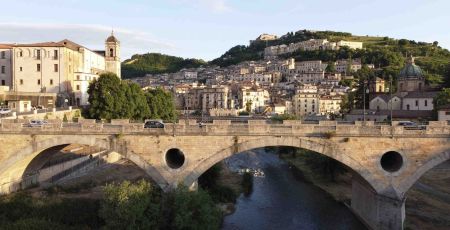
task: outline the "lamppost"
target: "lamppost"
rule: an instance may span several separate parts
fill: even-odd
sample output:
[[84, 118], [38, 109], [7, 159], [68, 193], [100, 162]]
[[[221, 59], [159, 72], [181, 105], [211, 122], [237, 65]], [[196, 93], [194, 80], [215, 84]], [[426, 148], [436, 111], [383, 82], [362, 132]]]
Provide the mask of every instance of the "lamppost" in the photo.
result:
[[365, 125], [366, 117], [365, 118], [366, 114], [366, 107], [365, 96], [367, 92], [368, 94], [368, 89], [366, 89], [366, 81], [364, 81], [363, 84], [363, 125]]
[[392, 127], [393, 115], [393, 108], [392, 93], [392, 75], [389, 75], [390, 83], [390, 89], [389, 87], [390, 95], [390, 105], [391, 103], [390, 110], [390, 122]]

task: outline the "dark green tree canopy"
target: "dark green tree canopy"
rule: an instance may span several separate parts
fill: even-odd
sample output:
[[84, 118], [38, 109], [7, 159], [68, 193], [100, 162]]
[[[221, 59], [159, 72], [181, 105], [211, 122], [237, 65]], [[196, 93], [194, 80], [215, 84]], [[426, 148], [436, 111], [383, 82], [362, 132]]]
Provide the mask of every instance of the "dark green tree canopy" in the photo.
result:
[[106, 73], [101, 75], [98, 79], [92, 81], [88, 88], [89, 100], [90, 105], [88, 111], [88, 117], [95, 119], [104, 119], [108, 120], [115, 119], [131, 119], [141, 121], [145, 119], [162, 119], [168, 121], [174, 121], [177, 119], [174, 101], [172, 94], [161, 89], [157, 89], [144, 92], [137, 84], [126, 81], [121, 81], [114, 73]]

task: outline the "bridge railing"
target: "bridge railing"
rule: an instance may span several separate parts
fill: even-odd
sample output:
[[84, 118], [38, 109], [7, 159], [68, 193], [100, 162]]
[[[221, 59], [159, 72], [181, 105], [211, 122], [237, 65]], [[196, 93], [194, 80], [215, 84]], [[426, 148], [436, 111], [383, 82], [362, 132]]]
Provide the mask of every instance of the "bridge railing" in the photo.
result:
[[183, 120], [174, 124], [170, 123], [166, 124], [164, 128], [144, 128], [144, 123], [128, 123], [126, 120], [114, 121], [110, 123], [98, 123], [93, 120], [82, 120], [81, 122], [67, 123], [56, 120], [47, 123], [36, 127], [29, 127], [28, 121], [24, 120], [10, 120], [0, 124], [0, 132], [7, 133], [54, 133], [119, 134], [170, 135], [308, 135], [312, 136], [323, 135], [362, 136], [360, 135], [375, 136], [416, 135], [450, 135], [450, 126], [447, 122], [431, 121], [428, 125], [415, 129], [397, 125], [392, 126], [388, 123], [376, 123], [372, 121], [360, 122], [362, 121], [348, 122], [327, 121], [309, 122], [294, 120], [287, 120], [277, 124], [268, 124], [266, 120], [250, 120], [245, 123], [236, 123], [229, 120], [215, 120], [211, 123], [204, 124], [200, 124], [195, 120]]

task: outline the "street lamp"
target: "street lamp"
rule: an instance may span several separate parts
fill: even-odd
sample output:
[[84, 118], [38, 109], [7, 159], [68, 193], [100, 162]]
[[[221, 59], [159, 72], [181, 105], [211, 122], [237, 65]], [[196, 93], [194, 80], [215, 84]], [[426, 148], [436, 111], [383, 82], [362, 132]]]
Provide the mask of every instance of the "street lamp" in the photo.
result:
[[365, 126], [366, 117], [365, 119], [366, 111], [366, 107], [365, 96], [367, 92], [368, 94], [368, 89], [366, 89], [366, 83], [364, 80], [363, 87], [363, 123]]
[[391, 102], [390, 111], [390, 122], [392, 127], [393, 115], [393, 108], [392, 93], [392, 75], [389, 75], [390, 83], [390, 89], [389, 87], [390, 95], [390, 104]]

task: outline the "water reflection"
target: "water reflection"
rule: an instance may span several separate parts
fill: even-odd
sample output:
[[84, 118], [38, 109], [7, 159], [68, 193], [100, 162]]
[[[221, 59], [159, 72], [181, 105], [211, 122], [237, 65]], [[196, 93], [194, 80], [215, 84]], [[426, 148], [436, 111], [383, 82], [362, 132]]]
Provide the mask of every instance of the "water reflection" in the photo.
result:
[[282, 161], [274, 154], [266, 152], [263, 148], [248, 153], [236, 155], [225, 162], [234, 170], [241, 167], [260, 168], [264, 171], [265, 177], [258, 177], [254, 178], [254, 182], [253, 193], [248, 197], [241, 195], [237, 201], [236, 210], [232, 215], [225, 217], [222, 229], [238, 229], [242, 230], [251, 229], [328, 229], [344, 230], [353, 229], [366, 229], [352, 213], [342, 204], [335, 201], [321, 190], [310, 184], [295, 179], [288, 165]]

